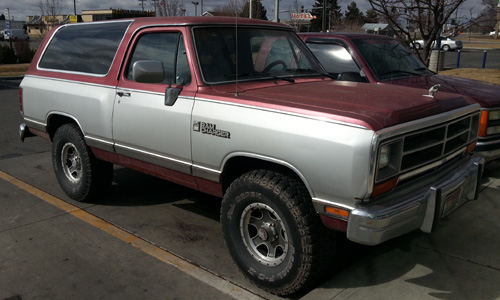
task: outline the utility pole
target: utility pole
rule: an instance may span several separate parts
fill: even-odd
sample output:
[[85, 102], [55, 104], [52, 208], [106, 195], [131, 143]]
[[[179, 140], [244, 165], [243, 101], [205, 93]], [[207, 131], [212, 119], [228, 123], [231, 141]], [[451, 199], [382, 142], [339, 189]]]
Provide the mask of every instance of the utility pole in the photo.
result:
[[495, 28], [494, 40], [499, 38], [500, 24], [500, 0], [498, 0], [497, 11], [497, 22]]
[[153, 3], [155, 11], [155, 18], [157, 15], [157, 8], [158, 4], [156, 3], [160, 0], [151, 0]]
[[322, 19], [322, 32], [326, 32], [326, 15], [327, 5], [327, 1], [325, 0], [323, 0], [323, 4]]
[[279, 23], [280, 19], [279, 21], [279, 0], [275, 0], [275, 16], [274, 21], [278, 23]]
[[144, 2], [148, 0], [137, 0], [142, 3], [138, 5], [142, 6], [142, 12], [144, 12]]
[[76, 0], [72, 1], [74, 2], [74, 15], [76, 16], [77, 15], [76, 10]]

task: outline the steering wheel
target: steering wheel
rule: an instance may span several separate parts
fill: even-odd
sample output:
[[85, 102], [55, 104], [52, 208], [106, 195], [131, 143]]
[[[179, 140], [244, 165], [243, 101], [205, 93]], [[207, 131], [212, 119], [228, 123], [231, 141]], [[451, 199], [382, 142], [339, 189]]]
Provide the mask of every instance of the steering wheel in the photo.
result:
[[265, 67], [262, 73], [266, 73], [275, 66], [277, 65], [281, 65], [283, 66], [282, 70], [286, 70], [287, 68], [287, 66], [285, 62], [281, 60], [277, 60], [275, 61], [274, 61]]

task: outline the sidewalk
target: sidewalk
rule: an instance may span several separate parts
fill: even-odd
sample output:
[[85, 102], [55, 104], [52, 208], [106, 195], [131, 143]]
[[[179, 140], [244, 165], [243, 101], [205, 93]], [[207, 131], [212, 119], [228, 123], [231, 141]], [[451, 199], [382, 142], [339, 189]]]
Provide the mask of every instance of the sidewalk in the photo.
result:
[[[126, 242], [110, 235], [101, 228], [97, 228], [67, 212], [40, 199], [0, 178], [0, 243], [2, 247], [0, 254], [0, 299], [182, 299], [234, 299], [229, 292], [225, 293], [222, 287], [204, 283], [215, 280], [224, 283], [225, 281], [200, 269], [214, 278], [201, 281], [177, 266], [166, 263], [154, 256], [132, 246], [132, 242]], [[257, 296], [239, 292], [246, 299], [261, 299]]]

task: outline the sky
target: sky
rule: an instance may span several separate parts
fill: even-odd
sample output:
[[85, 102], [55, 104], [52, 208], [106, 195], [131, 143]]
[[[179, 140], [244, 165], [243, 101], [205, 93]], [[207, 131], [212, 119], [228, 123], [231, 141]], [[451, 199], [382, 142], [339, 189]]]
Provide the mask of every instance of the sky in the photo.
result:
[[[109, 9], [110, 8], [116, 9], [141, 10], [140, 0], [109, 0], [105, 1], [99, 0], [60, 0], [62, 5], [61, 14], [72, 14], [74, 10], [74, 3], [76, 3], [76, 8], [77, 14], [81, 14], [81, 10]], [[9, 9], [10, 17], [17, 21], [22, 21], [26, 20], [26, 16], [40, 15], [39, 0], [2, 0], [0, 6], [0, 14], [3, 14], [5, 9]], [[187, 10], [186, 14], [192, 16], [195, 14], [195, 9], [192, 1], [203, 2], [203, 11], [212, 10], [216, 7], [223, 6], [228, 0], [178, 0], [185, 5]], [[459, 16], [469, 17], [471, 8], [476, 12], [481, 11], [480, 0], [468, 0], [460, 7], [458, 12]], [[295, 0], [281, 0], [279, 5], [280, 15], [280, 19], [290, 19], [289, 12], [282, 12], [288, 10], [293, 9], [293, 4]], [[268, 13], [267, 15], [270, 20], [274, 17], [274, 12], [275, 0], [261, 0]], [[356, 3], [359, 9], [364, 12], [371, 7], [368, 0], [357, 0]], [[353, 0], [339, 0], [338, 2], [344, 12]], [[306, 9], [312, 7], [314, 0], [298, 0]], [[146, 10], [154, 10], [150, 0], [145, 0], [144, 5]], [[201, 4], [197, 8], [198, 15], [200, 14]]]

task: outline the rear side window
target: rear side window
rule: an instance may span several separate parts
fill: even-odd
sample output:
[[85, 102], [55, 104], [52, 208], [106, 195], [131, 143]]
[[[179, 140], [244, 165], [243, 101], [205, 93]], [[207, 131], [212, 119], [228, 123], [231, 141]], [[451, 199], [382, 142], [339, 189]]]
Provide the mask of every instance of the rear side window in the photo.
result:
[[93, 24], [79, 25], [72, 25], [61, 28], [54, 36], [45, 51], [39, 63], [40, 68], [86, 73], [100, 75], [104, 75], [108, 73], [122, 39], [131, 21], [126, 22], [106, 22]]

